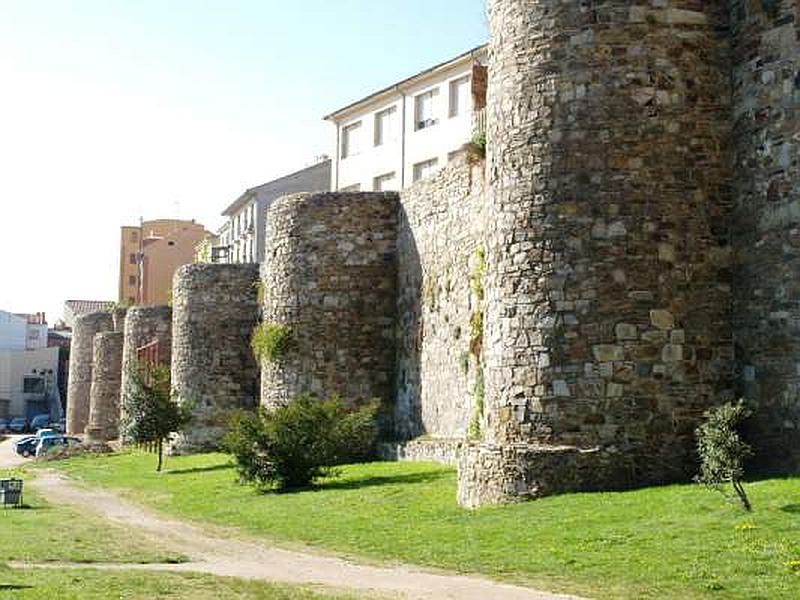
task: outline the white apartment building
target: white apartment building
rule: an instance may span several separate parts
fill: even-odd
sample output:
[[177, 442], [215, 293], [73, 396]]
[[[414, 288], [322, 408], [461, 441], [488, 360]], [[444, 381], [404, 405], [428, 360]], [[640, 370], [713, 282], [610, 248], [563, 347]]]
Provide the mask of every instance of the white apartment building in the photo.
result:
[[336, 131], [330, 189], [344, 191], [376, 191], [399, 190], [434, 173], [452, 159], [464, 144], [472, 139], [476, 114], [485, 107], [487, 46], [483, 45], [464, 53], [452, 59], [368, 96], [325, 117], [335, 125]]
[[325, 156], [320, 162], [290, 174], [247, 190], [221, 213], [227, 220], [217, 233], [218, 240], [211, 253], [211, 262], [240, 263], [259, 263], [264, 262], [267, 209], [275, 199], [288, 194], [306, 192], [329, 191], [331, 178], [331, 160]]
[[53, 412], [53, 407], [58, 405], [59, 399], [57, 386], [59, 349], [55, 347], [47, 348], [47, 326], [43, 314], [27, 315], [19, 315], [0, 310], [0, 418], [23, 416], [30, 417], [42, 413]]

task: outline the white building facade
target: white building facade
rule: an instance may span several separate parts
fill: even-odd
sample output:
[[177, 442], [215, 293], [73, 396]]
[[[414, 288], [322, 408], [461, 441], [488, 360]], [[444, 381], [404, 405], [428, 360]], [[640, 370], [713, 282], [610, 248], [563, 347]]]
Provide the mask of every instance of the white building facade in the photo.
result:
[[274, 200], [286, 194], [305, 192], [329, 191], [331, 178], [331, 160], [326, 157], [322, 161], [293, 173], [247, 190], [221, 213], [227, 220], [217, 233], [218, 241], [212, 250], [212, 262], [239, 263], [261, 263], [264, 259], [267, 209]]
[[57, 416], [57, 406], [60, 401], [57, 385], [59, 349], [55, 347], [47, 348], [47, 325], [42, 315], [18, 315], [0, 310], [0, 418], [24, 416], [29, 418], [37, 414], [49, 412]]
[[335, 146], [331, 177], [331, 189], [342, 191], [394, 191], [402, 189], [438, 171], [473, 137], [477, 116], [485, 105], [487, 48], [481, 46], [349, 105], [325, 117], [335, 125]]

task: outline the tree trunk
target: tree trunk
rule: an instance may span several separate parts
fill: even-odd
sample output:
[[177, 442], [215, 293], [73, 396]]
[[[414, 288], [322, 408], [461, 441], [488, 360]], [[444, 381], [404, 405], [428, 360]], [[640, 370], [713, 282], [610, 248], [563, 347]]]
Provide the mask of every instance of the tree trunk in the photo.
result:
[[732, 482], [734, 489], [736, 492], [746, 511], [750, 512], [752, 509], [750, 502], [742, 485], [740, 481], [734, 480]]
[[157, 441], [157, 447], [158, 459], [157, 472], [161, 473], [163, 458], [162, 460], [163, 453], [163, 449], [162, 440], [160, 437]]

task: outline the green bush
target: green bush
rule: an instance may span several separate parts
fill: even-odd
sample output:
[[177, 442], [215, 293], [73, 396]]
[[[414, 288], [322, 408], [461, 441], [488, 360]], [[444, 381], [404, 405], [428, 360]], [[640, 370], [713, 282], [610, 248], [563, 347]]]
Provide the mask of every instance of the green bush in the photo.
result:
[[741, 439], [738, 428], [742, 421], [752, 414], [742, 399], [735, 403], [728, 403], [705, 411], [705, 420], [696, 431], [698, 452], [701, 459], [701, 472], [696, 478], [698, 482], [723, 492], [725, 484], [730, 483], [744, 508], [750, 512], [751, 505], [742, 484], [744, 473], [744, 460], [753, 454], [750, 446]]
[[373, 456], [378, 433], [376, 418], [379, 406], [377, 401], [349, 410], [338, 397], [322, 400], [306, 394], [295, 399], [287, 405], [273, 410], [261, 409], [256, 413], [239, 413], [233, 417], [229, 430], [222, 442], [223, 449], [234, 456], [238, 473], [242, 481], [263, 486], [273, 485], [280, 489], [305, 487], [317, 479], [334, 473], [332, 466], [367, 460]]
[[253, 331], [251, 339], [251, 347], [255, 358], [259, 361], [277, 362], [285, 353], [288, 348], [291, 338], [291, 331], [287, 326], [271, 322], [265, 322], [256, 326]]

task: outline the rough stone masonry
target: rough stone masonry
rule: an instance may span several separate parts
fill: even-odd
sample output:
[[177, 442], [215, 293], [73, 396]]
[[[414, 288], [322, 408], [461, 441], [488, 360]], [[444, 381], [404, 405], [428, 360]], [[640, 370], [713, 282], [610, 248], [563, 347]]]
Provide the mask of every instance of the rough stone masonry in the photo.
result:
[[250, 336], [259, 319], [259, 307], [257, 299], [258, 264], [197, 264], [183, 266], [176, 272], [173, 282], [173, 300], [171, 381], [173, 393], [177, 401], [191, 406], [192, 420], [188, 429], [173, 440], [170, 450], [177, 453], [215, 448], [225, 431], [232, 412], [239, 409], [252, 410], [258, 405], [259, 371], [249, 345]]
[[72, 338], [69, 371], [66, 424], [67, 432], [71, 434], [83, 434], [89, 419], [90, 407], [90, 395], [94, 355], [94, 338], [97, 333], [114, 330], [112, 315], [108, 312], [97, 312], [78, 317], [75, 322]]

